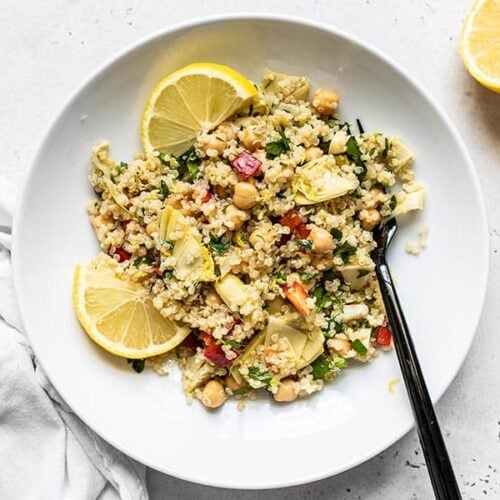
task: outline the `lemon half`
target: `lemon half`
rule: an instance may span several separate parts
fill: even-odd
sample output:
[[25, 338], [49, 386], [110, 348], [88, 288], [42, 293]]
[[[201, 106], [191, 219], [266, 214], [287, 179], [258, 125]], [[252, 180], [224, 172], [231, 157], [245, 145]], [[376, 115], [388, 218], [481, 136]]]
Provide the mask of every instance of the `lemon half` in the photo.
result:
[[461, 39], [461, 56], [468, 71], [479, 83], [493, 91], [500, 93], [500, 0], [477, 0], [471, 8], [464, 23]]
[[176, 155], [183, 153], [192, 146], [199, 132], [213, 129], [247, 103], [257, 92], [256, 87], [240, 73], [226, 66], [212, 63], [193, 63], [165, 77], [155, 88], [149, 98], [142, 117], [141, 133], [144, 150], [149, 153], [155, 150]]
[[173, 349], [189, 334], [189, 329], [163, 317], [154, 306], [146, 291], [138, 284], [117, 278], [111, 268], [104, 266], [86, 266], [79, 264], [75, 269], [73, 288], [73, 304], [78, 319], [89, 337], [108, 352], [124, 358], [139, 359], [161, 354]]

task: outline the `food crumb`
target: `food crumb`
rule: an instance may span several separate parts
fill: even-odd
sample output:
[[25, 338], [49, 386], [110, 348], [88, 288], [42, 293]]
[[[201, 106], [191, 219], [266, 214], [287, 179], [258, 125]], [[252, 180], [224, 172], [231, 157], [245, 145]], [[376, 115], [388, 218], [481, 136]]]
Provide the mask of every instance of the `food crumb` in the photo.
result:
[[427, 224], [423, 224], [419, 229], [418, 238], [418, 243], [406, 243], [405, 250], [408, 254], [416, 256], [420, 254], [428, 245], [428, 236], [429, 228]]
[[395, 393], [396, 385], [400, 383], [400, 379], [398, 378], [393, 378], [391, 379], [390, 379], [387, 385], [388, 391], [389, 393], [393, 394]]
[[85, 114], [84, 114], [80, 116], [80, 121], [82, 122], [86, 120], [87, 119], [87, 115]]

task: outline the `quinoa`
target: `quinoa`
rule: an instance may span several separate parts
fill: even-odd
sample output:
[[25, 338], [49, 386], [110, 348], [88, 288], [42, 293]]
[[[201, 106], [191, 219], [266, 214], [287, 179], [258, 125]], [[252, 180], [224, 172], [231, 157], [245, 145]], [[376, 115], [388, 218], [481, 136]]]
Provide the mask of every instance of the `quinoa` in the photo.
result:
[[[317, 91], [312, 104], [309, 98], [309, 79], [266, 71], [255, 104], [211, 130], [199, 134], [191, 149], [178, 157], [156, 151], [149, 155], [139, 154], [128, 163], [114, 161], [106, 141], [96, 146], [91, 154], [90, 181], [97, 197], [88, 206], [89, 217], [102, 251], [98, 259], [114, 259], [113, 272], [122, 279], [140, 283], [162, 316], [190, 327], [189, 337], [169, 355], [152, 358], [148, 363], [158, 374], [166, 374], [165, 363], [174, 359], [184, 372], [184, 387], [188, 396], [204, 401], [203, 387], [213, 379], [224, 385], [227, 395], [242, 401], [261, 389], [277, 396], [285, 380], [295, 382], [288, 401], [315, 393], [347, 367], [348, 362], [368, 362], [376, 356], [378, 347], [388, 348], [387, 341], [380, 346], [376, 334], [386, 318], [370, 255], [375, 246], [372, 230], [384, 219], [414, 208], [420, 186], [414, 182], [411, 154], [398, 138], [376, 133], [356, 133], [353, 125], [334, 115], [338, 103], [320, 107], [324, 95]], [[242, 158], [260, 165], [251, 175], [243, 175], [236, 165]], [[248, 206], [238, 206], [235, 190], [240, 188], [251, 197]], [[365, 305], [349, 320], [344, 311], [355, 305]], [[419, 245], [424, 248], [426, 232], [422, 230]]]

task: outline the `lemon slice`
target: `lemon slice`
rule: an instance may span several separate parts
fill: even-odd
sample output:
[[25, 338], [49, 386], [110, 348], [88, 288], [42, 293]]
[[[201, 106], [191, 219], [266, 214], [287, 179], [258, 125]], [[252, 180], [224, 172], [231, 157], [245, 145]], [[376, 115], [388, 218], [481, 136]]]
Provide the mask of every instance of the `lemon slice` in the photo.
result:
[[477, 0], [472, 7], [464, 23], [461, 39], [461, 56], [468, 71], [479, 83], [493, 91], [500, 93], [500, 0]]
[[257, 92], [256, 87], [238, 72], [226, 66], [212, 63], [196, 63], [187, 66], [165, 77], [155, 88], [150, 96], [142, 117], [141, 133], [144, 150], [149, 153], [155, 150], [176, 155], [183, 153], [193, 145], [197, 134], [201, 131], [209, 131], [231, 116], [251, 99]]
[[163, 317], [153, 305], [147, 291], [135, 283], [122, 280], [116, 277], [111, 267], [106, 264], [85, 266], [80, 264], [76, 266], [73, 285], [73, 303], [76, 314], [81, 324], [90, 338], [107, 351], [118, 356], [133, 359], [144, 358], [164, 353], [176, 347], [189, 333], [189, 329]]

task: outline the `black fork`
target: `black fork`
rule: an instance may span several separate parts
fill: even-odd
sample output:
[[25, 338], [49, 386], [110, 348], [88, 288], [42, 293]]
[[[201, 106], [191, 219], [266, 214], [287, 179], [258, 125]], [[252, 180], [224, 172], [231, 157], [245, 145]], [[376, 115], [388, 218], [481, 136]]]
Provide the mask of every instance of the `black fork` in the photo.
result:
[[395, 348], [406, 388], [409, 396], [421, 445], [426, 461], [435, 496], [438, 500], [453, 500], [462, 499], [449, 457], [421, 369], [410, 333], [396, 291], [386, 260], [386, 250], [389, 246], [397, 230], [397, 222], [393, 217], [377, 227], [374, 231], [374, 236], [377, 246], [372, 253], [372, 257], [375, 263], [375, 269], [387, 315], [390, 329], [393, 334]]

